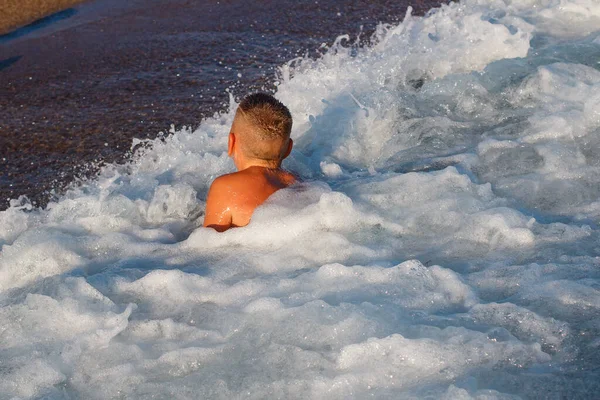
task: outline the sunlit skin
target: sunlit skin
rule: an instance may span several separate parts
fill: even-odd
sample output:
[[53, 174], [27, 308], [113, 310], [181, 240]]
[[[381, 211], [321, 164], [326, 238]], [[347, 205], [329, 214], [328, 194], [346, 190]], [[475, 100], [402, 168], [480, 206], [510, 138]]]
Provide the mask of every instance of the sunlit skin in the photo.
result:
[[[292, 139], [283, 140], [259, 141], [251, 140], [253, 127], [238, 110], [229, 134], [228, 154], [233, 160], [238, 172], [220, 176], [212, 184], [208, 193], [204, 223], [204, 227], [209, 227], [221, 232], [233, 227], [241, 227], [248, 224], [255, 209], [267, 200], [267, 198], [278, 190], [289, 186], [295, 182], [295, 177], [290, 173], [281, 169], [281, 162], [290, 154], [293, 144]], [[268, 147], [282, 156], [277, 160], [263, 160], [249, 156], [247, 149], [251, 146], [259, 146], [263, 149]]]

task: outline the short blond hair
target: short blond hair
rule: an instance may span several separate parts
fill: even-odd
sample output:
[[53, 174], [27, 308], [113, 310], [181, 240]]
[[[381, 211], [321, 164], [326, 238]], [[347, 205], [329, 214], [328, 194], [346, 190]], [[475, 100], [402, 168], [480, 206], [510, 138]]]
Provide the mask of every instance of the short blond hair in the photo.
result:
[[[245, 97], [239, 104], [238, 111], [247, 123], [249, 123], [254, 129], [253, 141], [264, 143], [280, 142], [282, 146], [287, 146], [290, 136], [293, 122], [291, 114], [288, 108], [282, 103], [269, 94], [265, 93], [255, 93]], [[281, 154], [284, 149], [276, 153], [264, 150], [265, 146], [261, 146], [260, 143], [255, 143], [246, 149], [254, 157], [267, 160], [275, 160], [281, 158]]]

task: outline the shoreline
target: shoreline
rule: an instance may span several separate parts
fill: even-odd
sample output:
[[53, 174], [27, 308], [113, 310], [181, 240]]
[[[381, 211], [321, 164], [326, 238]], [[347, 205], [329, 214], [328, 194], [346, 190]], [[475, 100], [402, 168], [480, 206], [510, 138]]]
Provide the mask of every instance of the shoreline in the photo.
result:
[[321, 0], [317, 3], [300, 3], [290, 0], [277, 0], [275, 11], [269, 11], [260, 3], [246, 3], [239, 0], [221, 2], [176, 0], [95, 0], [53, 15], [49, 24], [35, 24], [0, 38], [0, 140], [0, 210], [7, 209], [10, 200], [25, 194], [36, 206], [45, 207], [47, 202], [72, 182], [92, 175], [104, 163], [123, 162], [128, 156], [133, 138], [154, 139], [162, 132], [168, 132], [171, 126], [198, 126], [203, 119], [227, 107], [229, 100], [228, 91], [238, 97], [253, 90], [274, 91], [278, 68], [291, 59], [301, 56], [318, 57], [322, 43], [332, 43], [341, 33], [368, 38], [381, 21], [395, 23], [404, 17], [407, 6], [413, 3], [415, 15], [420, 15], [445, 2], [438, 0]]
[[87, 0], [5, 0], [0, 7], [0, 36], [8, 34], [51, 15], [65, 10], [73, 6], [79, 5]]

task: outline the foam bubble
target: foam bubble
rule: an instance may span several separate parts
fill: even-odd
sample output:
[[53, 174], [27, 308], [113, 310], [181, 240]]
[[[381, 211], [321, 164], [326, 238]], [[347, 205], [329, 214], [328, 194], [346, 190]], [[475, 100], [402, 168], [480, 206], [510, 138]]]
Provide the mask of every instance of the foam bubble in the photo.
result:
[[599, 272], [598, 244], [600, 127], [597, 17], [600, 9], [592, 0], [534, 1], [464, 1], [443, 6], [421, 18], [408, 15], [399, 25], [380, 25], [369, 47], [347, 46], [348, 37], [340, 37], [320, 59], [298, 59], [282, 67], [276, 95], [289, 106], [293, 115], [295, 148], [285, 165], [300, 175], [302, 182], [276, 193], [256, 210], [249, 226], [220, 233], [201, 227], [207, 191], [214, 177], [234, 170], [225, 150], [234, 107], [205, 121], [195, 130], [185, 128], [153, 141], [135, 141], [133, 159], [122, 165], [106, 165], [97, 177], [71, 189], [45, 209], [34, 208], [22, 197], [0, 214], [0, 398], [314, 398], [425, 398], [492, 399], [589, 397], [598, 392]]

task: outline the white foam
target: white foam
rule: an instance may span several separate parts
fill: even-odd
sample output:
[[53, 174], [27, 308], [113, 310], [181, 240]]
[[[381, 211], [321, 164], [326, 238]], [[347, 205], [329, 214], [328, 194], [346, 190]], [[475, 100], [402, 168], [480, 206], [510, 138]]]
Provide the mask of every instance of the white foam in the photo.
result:
[[294, 117], [294, 150], [285, 165], [299, 174], [304, 182], [278, 192], [256, 211], [249, 226], [220, 233], [200, 227], [209, 185], [216, 176], [234, 170], [225, 150], [235, 102], [226, 112], [205, 120], [197, 130], [184, 129], [153, 141], [135, 141], [136, 153], [125, 165], [106, 165], [97, 177], [73, 189], [42, 211], [21, 198], [0, 216], [0, 398], [281, 398], [436, 398], [453, 399], [586, 398], [597, 393], [599, 285], [598, 220], [600, 213], [600, 142], [598, 6], [593, 0], [511, 1], [467, 0], [442, 7], [422, 18], [409, 16], [399, 25], [380, 25], [371, 47], [345, 47], [343, 37], [319, 60], [300, 59], [282, 67], [277, 96], [289, 106]]

